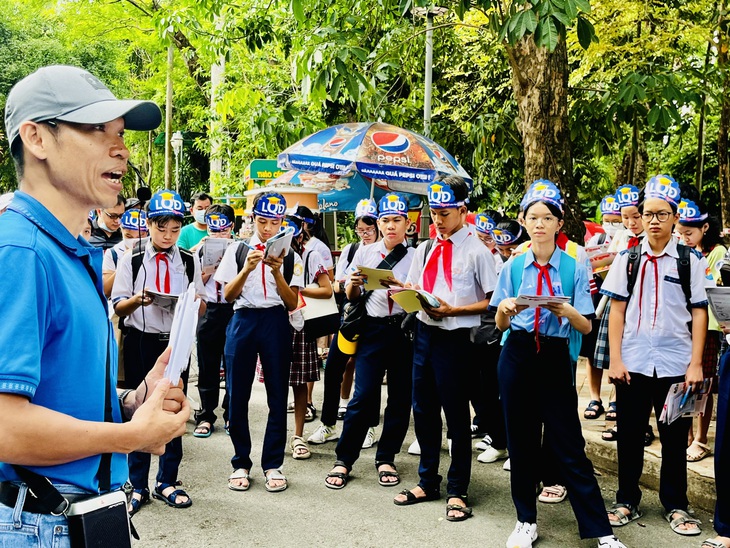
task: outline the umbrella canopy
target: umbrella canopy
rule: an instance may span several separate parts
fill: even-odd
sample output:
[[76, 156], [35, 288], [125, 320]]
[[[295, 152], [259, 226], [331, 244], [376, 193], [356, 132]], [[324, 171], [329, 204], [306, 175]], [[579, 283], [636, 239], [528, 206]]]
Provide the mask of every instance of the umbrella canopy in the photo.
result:
[[[291, 146], [278, 155], [279, 168], [293, 169], [314, 173], [319, 172], [344, 175], [354, 171], [368, 177], [387, 181], [389, 187], [403, 190], [397, 183], [429, 183], [440, 175], [458, 175], [472, 185], [472, 180], [460, 164], [442, 147], [433, 141], [417, 133], [388, 124], [378, 123], [350, 123], [333, 126], [310, 135]], [[424, 186], [418, 193], [427, 194]]]
[[[388, 191], [379, 184], [375, 184], [358, 173], [350, 173], [344, 176], [321, 173], [314, 174], [295, 170], [290, 170], [270, 182], [268, 186], [280, 186], [285, 185], [311, 187], [321, 191], [318, 197], [319, 212], [348, 211], [354, 211], [358, 202], [362, 199], [370, 197], [372, 192], [373, 198], [377, 201]], [[414, 195], [407, 195], [410, 210], [421, 207], [421, 201], [419, 197]]]

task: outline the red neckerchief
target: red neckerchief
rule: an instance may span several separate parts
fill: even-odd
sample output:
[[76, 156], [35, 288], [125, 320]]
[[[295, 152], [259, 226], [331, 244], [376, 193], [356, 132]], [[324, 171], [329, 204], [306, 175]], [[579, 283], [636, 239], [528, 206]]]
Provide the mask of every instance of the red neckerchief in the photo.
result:
[[[166, 253], [162, 252], [158, 252], [156, 255], [156, 283], [157, 291], [163, 292], [166, 294], [170, 294], [170, 274], [169, 270], [170, 266]], [[160, 262], [165, 262], [165, 268], [164, 289], [160, 287]]]
[[657, 260], [659, 257], [647, 254], [647, 259], [642, 266], [641, 275], [639, 301], [639, 319], [637, 325], [637, 333], [638, 333], [641, 321], [641, 315], [643, 294], [644, 278], [647, 265], [651, 262], [654, 266], [655, 282], [655, 303], [652, 327], [653, 330], [656, 320], [658, 304], [658, 265]]
[[[263, 288], [264, 298], [266, 301], [267, 295], [267, 291], [265, 277], [265, 265], [262, 260], [261, 264], [262, 272], [262, 282]], [[266, 247], [264, 244], [260, 243], [255, 245], [255, 249], [260, 251], [264, 251]]]
[[437, 275], [439, 258], [441, 258], [444, 277], [449, 290], [452, 290], [452, 268], [453, 242], [449, 239], [446, 240], [436, 239], [436, 246], [424, 270], [423, 277], [424, 289], [430, 293], [433, 289]]
[[[549, 273], [550, 264], [541, 265], [535, 260], [532, 265], [538, 269], [537, 284], [537, 294], [538, 296], [542, 295], [542, 288], [543, 282], [546, 283], [550, 295], [554, 296], [552, 285]], [[539, 324], [541, 308], [537, 307], [535, 310], [534, 331], [537, 349], [538, 354], [540, 350], [539, 333]]]

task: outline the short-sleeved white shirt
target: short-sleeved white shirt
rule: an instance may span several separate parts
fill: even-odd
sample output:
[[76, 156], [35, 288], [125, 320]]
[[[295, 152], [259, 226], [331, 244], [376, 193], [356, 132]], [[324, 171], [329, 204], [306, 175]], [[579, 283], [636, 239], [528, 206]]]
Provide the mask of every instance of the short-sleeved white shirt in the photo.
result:
[[305, 246], [305, 250], [317, 251], [320, 255], [324, 263], [325, 268], [328, 270], [334, 269], [334, 263], [331, 250], [325, 243], [316, 237], [312, 236]]
[[[685, 375], [691, 358], [692, 348], [691, 334], [688, 327], [691, 317], [680, 282], [677, 263], [677, 242], [672, 238], [657, 260], [659, 286], [655, 286], [654, 265], [647, 263], [643, 283], [641, 273], [648, 255], [653, 253], [646, 238], [641, 243], [641, 259], [635, 287], [629, 299], [627, 288], [627, 266], [629, 253], [627, 249], [617, 256], [601, 288], [601, 292], [613, 299], [627, 302], [621, 349], [623, 361], [628, 371], [649, 376], [668, 377]], [[707, 307], [708, 303], [705, 288], [706, 259], [693, 249], [690, 255], [691, 289], [691, 307]], [[641, 311], [639, 305], [641, 299]]]
[[[186, 268], [177, 246], [173, 246], [166, 254], [169, 267], [169, 272], [163, 262], [159, 262], [159, 272], [160, 288], [157, 287], [158, 273], [158, 264], [153, 244], [149, 241], [146, 246], [141, 267], [133, 284], [132, 267], [132, 253], [126, 253], [120, 257], [117, 266], [117, 271], [111, 295], [112, 302], [116, 304], [121, 300], [130, 298], [141, 291], [146, 287], [155, 291], [164, 292], [164, 280], [169, 273], [170, 294], [178, 295], [187, 290], [189, 282], [187, 278]], [[168, 333], [172, 325], [173, 313], [153, 304], [145, 307], [139, 307], [125, 319], [125, 325], [148, 333]], [[207, 298], [201, 275], [200, 264], [194, 259], [194, 280], [196, 293], [203, 301]]]
[[[403, 313], [402, 307], [390, 299], [390, 290], [384, 288], [373, 291], [366, 303], [366, 308], [368, 316], [381, 318], [391, 315]], [[352, 261], [353, 267], [362, 266], [376, 269], [392, 250], [388, 251], [382, 240], [369, 245], [359, 247]], [[393, 268], [394, 277], [403, 283], [407, 278], [416, 250], [412, 248], [407, 248], [406, 254]]]
[[[464, 306], [484, 300], [488, 294], [494, 290], [497, 279], [494, 260], [489, 249], [465, 226], [450, 237], [453, 243], [452, 268], [452, 289], [448, 288], [444, 276], [441, 262], [439, 262], [438, 271], [432, 293], [452, 306]], [[480, 314], [448, 317], [438, 321], [432, 319], [423, 312], [418, 312], [418, 319], [427, 324], [446, 330], [451, 330], [476, 326], [480, 324]], [[407, 281], [412, 284], [423, 288], [423, 276], [424, 266], [436, 248], [434, 244], [429, 252], [428, 257], [424, 257], [427, 242], [423, 242], [417, 249], [411, 264]]]
[[[243, 286], [241, 294], [235, 301], [234, 310], [242, 308], [265, 308], [285, 305], [277, 291], [276, 282], [271, 269], [261, 261], [257, 267], [249, 274]], [[236, 250], [244, 243], [233, 243], [228, 247], [214, 276], [214, 280], [225, 284], [230, 283], [240, 271], [236, 262]], [[294, 261], [293, 276], [290, 283], [291, 287], [304, 287], [303, 272], [303, 263], [301, 257], [292, 250], [288, 251], [294, 254]], [[255, 247], [262, 242], [255, 233], [248, 244]], [[266, 292], [264, 292], [264, 281], [266, 286]], [[284, 268], [282, 264], [282, 274]]]

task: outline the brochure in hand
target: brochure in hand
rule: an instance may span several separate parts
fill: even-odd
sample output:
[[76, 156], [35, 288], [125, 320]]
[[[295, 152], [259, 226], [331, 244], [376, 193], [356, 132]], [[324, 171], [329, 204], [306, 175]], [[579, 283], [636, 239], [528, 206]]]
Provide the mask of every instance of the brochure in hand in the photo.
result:
[[706, 291], [711, 309], [719, 324], [723, 327], [730, 327], [730, 287], [707, 287]]
[[362, 266], [357, 266], [357, 270], [361, 273], [361, 275], [366, 277], [367, 281], [363, 286], [365, 290], [374, 290], [391, 289], [382, 284], [381, 281], [386, 281], [388, 277], [395, 278], [393, 271], [388, 269], [384, 269], [370, 268]]
[[548, 304], [569, 303], [571, 298], [566, 296], [536, 295], [519, 295], [515, 301], [517, 305], [525, 305], [531, 308], [542, 307]]
[[173, 313], [178, 300], [178, 296], [176, 295], [159, 292], [149, 289], [145, 289], [145, 293], [153, 297], [152, 304], [161, 308], [171, 313]]
[[165, 371], [165, 377], [169, 379], [172, 386], [177, 386], [181, 373], [187, 368], [195, 339], [198, 322], [199, 310], [201, 302], [195, 292], [195, 287], [192, 282], [186, 291], [179, 298], [176, 306], [171, 329], [169, 345], [172, 349], [169, 361]]
[[432, 308], [436, 308], [440, 307], [440, 303], [436, 297], [430, 293], [423, 290], [410, 289], [392, 288], [390, 298], [397, 303], [408, 313], [415, 312]]
[[202, 267], [205, 268], [211, 266], [217, 267], [220, 263], [226, 250], [234, 241], [233, 239], [215, 238], [209, 238], [203, 243], [202, 258]]
[[707, 401], [707, 396], [711, 387], [712, 379], [704, 379], [701, 385], [697, 386], [693, 389], [686, 382], [676, 383], [670, 386], [659, 421], [670, 424], [681, 417], [689, 417], [704, 414]]
[[265, 246], [264, 257], [266, 258], [270, 256], [275, 257], [281, 257], [283, 252], [285, 256], [289, 252], [294, 232], [294, 228], [289, 228], [284, 231], [277, 234], [266, 241]]

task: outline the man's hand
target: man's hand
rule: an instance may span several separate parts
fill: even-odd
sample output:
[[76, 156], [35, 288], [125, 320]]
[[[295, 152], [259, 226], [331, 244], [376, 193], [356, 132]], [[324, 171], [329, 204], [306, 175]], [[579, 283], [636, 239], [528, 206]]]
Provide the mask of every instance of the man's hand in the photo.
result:
[[440, 304], [440, 306], [436, 308], [430, 307], [427, 304], [424, 298], [419, 295], [418, 297], [422, 304], [424, 308], [424, 312], [431, 318], [435, 320], [440, 320], [446, 317], [453, 316], [454, 314], [453, 309], [450, 305], [440, 298], [436, 297]]
[[147, 293], [145, 289], [136, 294], [133, 298], [135, 303], [137, 307], [142, 306], [147, 306], [153, 303], [154, 299], [153, 295]]
[[[165, 369], [169, 361], [171, 350], [169, 346], [160, 356], [155, 365], [146, 376], [144, 380], [135, 391], [135, 404], [133, 414], [148, 399], [157, 382], [163, 379]], [[183, 392], [183, 382], [181, 379], [176, 387], [169, 387], [165, 394], [165, 398], [163, 404], [163, 410], [172, 413], [178, 413], [187, 402], [186, 396]]]
[[263, 251], [259, 250], [249, 250], [242, 271], [247, 274], [251, 272], [256, 269], [259, 263], [263, 260], [264, 256]]
[[612, 357], [610, 361], [610, 365], [608, 373], [609, 383], [616, 385], [625, 384], [630, 384], [631, 376], [624, 364], [623, 361]]
[[166, 444], [173, 439], [184, 434], [186, 430], [186, 423], [190, 415], [189, 403], [185, 400], [177, 413], [164, 411], [171, 389], [167, 379], [160, 379], [154, 386], [154, 390], [140, 407], [135, 412], [129, 425], [138, 429], [139, 443], [135, 450], [160, 455], [164, 453]]

